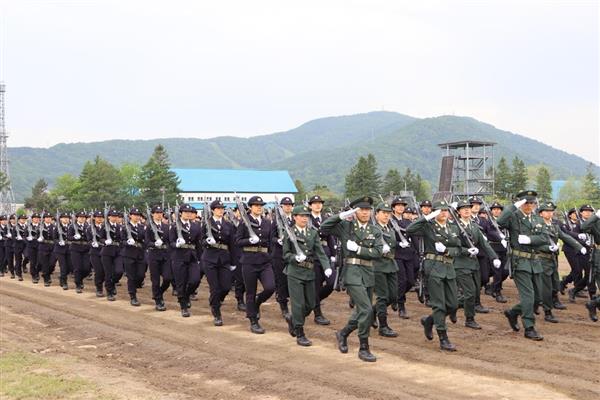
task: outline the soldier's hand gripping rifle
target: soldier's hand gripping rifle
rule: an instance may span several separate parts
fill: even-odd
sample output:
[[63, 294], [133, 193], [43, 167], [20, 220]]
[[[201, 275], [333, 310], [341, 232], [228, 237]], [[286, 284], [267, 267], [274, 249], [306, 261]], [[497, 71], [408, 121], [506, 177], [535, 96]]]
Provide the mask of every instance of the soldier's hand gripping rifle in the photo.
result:
[[97, 233], [94, 219], [93, 215], [93, 211], [92, 213], [92, 217], [90, 221], [90, 228], [92, 235], [92, 247], [97, 248], [99, 247], [99, 245], [97, 237]]
[[56, 217], [56, 221], [58, 235], [59, 241], [58, 243], [60, 247], [65, 245], [64, 237], [64, 233], [62, 229], [62, 224], [60, 220], [60, 213], [58, 209], [57, 208]]
[[153, 220], [152, 216], [151, 211], [147, 203], [146, 203], [147, 225], [149, 226], [153, 233], [155, 240], [155, 246], [159, 247], [162, 246], [163, 242], [160, 237], [158, 231], [157, 227]]
[[[278, 237], [277, 242], [278, 240], [279, 245], [283, 245], [284, 235], [284, 229], [283, 224], [285, 223], [278, 212], [275, 212], [275, 220], [277, 229]], [[277, 205], [279, 202], [277, 198], [277, 196], [275, 196], [276, 203], [275, 207], [279, 207]], [[310, 221], [310, 216], [309, 219]]]
[[[419, 302], [423, 304], [425, 303], [425, 283], [424, 262], [425, 258], [424, 241], [423, 237], [417, 238], [418, 242], [418, 262], [419, 262], [417, 275], [418, 281], [417, 293]], [[413, 208], [416, 211], [418, 218], [424, 217], [414, 195], [410, 197]]]
[[306, 259], [306, 255], [302, 250], [299, 245], [295, 234], [289, 225], [285, 222], [286, 218], [284, 215], [283, 209], [278, 205], [275, 206], [275, 211], [278, 215], [282, 223], [284, 229], [286, 233], [293, 245], [296, 255], [305, 260]]
[[181, 245], [185, 244], [185, 241], [183, 237], [181, 220], [179, 212], [179, 206], [178, 201], [176, 201], [175, 210], [174, 208], [175, 218], [175, 223], [177, 238], [176, 243], [176, 247], [180, 247]]
[[105, 244], [107, 245], [111, 245], [113, 241], [112, 242], [111, 233], [111, 226], [109, 220], [109, 208], [106, 202], [105, 201], [104, 212], [104, 220], [106, 235]]
[[241, 219], [247, 229], [249, 233], [250, 241], [252, 244], [256, 244], [261, 240], [256, 234], [252, 228], [251, 224], [245, 211], [244, 205], [242, 203], [238, 195], [236, 193], [234, 198], [239, 211]]
[[[466, 231], [458, 215], [455, 211], [451, 205], [448, 209], [450, 213], [455, 221], [461, 233], [466, 240], [469, 247], [470, 248], [476, 248], [469, 233]], [[470, 253], [470, 257], [472, 258], [476, 257], [476, 254], [472, 253]]]
[[211, 212], [208, 202], [204, 202], [203, 207], [202, 214], [206, 229], [207, 233], [207, 238], [206, 242], [211, 246], [217, 243], [215, 239], [212, 231]]
[[27, 220], [27, 230], [28, 232], [27, 241], [32, 241], [33, 239], [32, 219], [30, 215]]
[[81, 239], [81, 235], [79, 232], [76, 220], [76, 215], [73, 211], [71, 214], [71, 226], [73, 227], [74, 231], [74, 239], [77, 240]]
[[[43, 217], [42, 219], [38, 225], [39, 229], [38, 239], [37, 237], [37, 239], [40, 243], [44, 241], [44, 235], [43, 237], [44, 228]], [[45, 210], [42, 210], [42, 214], [41, 215], [43, 216], [45, 212]]]
[[130, 245], [134, 245], [135, 241], [132, 236], [132, 232], [131, 230], [129, 216], [127, 211], [125, 207], [124, 210], [124, 215], [123, 213], [124, 219], [124, 223], [126, 232], [127, 240], [127, 244]]

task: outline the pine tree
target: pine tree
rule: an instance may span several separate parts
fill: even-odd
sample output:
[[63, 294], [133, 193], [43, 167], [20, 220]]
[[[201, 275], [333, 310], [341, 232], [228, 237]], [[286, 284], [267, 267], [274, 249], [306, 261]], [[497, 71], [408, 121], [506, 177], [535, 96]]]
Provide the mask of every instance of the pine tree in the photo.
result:
[[509, 198], [512, 191], [511, 184], [511, 173], [509, 167], [505, 158], [501, 157], [497, 166], [495, 174], [495, 191], [497, 196], [505, 199]]
[[391, 193], [397, 194], [404, 189], [404, 182], [398, 170], [396, 169], [389, 169], [385, 176], [383, 180], [382, 190], [384, 198], [388, 196]]
[[587, 202], [592, 203], [597, 205], [600, 204], [600, 183], [593, 170], [594, 166], [592, 163], [589, 163], [587, 167], [586, 172], [582, 180], [582, 190], [584, 198]]
[[155, 148], [153, 153], [146, 164], [141, 168], [139, 179], [139, 185], [141, 201], [150, 205], [157, 204], [162, 204], [164, 198], [164, 204], [168, 203], [173, 204], [178, 200], [180, 191], [179, 187], [180, 181], [179, 177], [170, 169], [171, 166], [167, 152], [163, 145], [158, 144]]
[[31, 197], [26, 198], [24, 204], [26, 208], [35, 210], [39, 211], [46, 210], [48, 211], [56, 208], [57, 204], [56, 200], [49, 195], [47, 182], [43, 179], [39, 179], [32, 188], [32, 193]]
[[550, 173], [548, 169], [545, 166], [541, 166], [538, 170], [536, 177], [536, 183], [535, 187], [538, 194], [538, 198], [542, 200], [548, 200], [552, 198], [552, 189]]
[[375, 199], [378, 198], [379, 191], [381, 184], [381, 180], [380, 176], [377, 172], [377, 162], [375, 158], [371, 153], [366, 158], [361, 156], [357, 163], [352, 168], [350, 172], [346, 177], [345, 184], [346, 197], [352, 200], [357, 197], [366, 195], [371, 196]]
[[79, 178], [81, 187], [75, 200], [76, 201], [91, 209], [103, 209], [105, 202], [119, 209], [132, 206], [126, 202], [126, 197], [124, 193], [122, 177], [118, 169], [107, 161], [97, 156], [93, 162], [87, 161], [83, 168]]
[[299, 179], [294, 180], [294, 184], [297, 190], [297, 192], [295, 196], [295, 202], [298, 204], [304, 200], [306, 195], [306, 191], [303, 184], [302, 183]]
[[510, 194], [515, 195], [519, 192], [527, 189], [528, 181], [527, 169], [524, 162], [516, 156], [515, 157], [512, 162], [512, 167], [510, 183]]

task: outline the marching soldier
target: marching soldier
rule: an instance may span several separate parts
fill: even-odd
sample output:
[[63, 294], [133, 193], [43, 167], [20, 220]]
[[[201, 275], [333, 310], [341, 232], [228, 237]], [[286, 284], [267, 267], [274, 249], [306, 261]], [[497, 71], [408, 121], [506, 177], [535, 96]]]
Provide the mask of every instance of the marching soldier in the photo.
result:
[[421, 319], [425, 335], [428, 340], [433, 340], [433, 328], [435, 324], [440, 343], [440, 349], [448, 351], [456, 351], [455, 345], [450, 342], [447, 335], [446, 316], [450, 315], [452, 322], [456, 322], [457, 294], [456, 274], [453, 264], [454, 258], [462, 253], [460, 234], [457, 224], [452, 224], [448, 222], [449, 206], [445, 200], [435, 203], [435, 211], [421, 217], [408, 226], [407, 233], [422, 236], [425, 254], [424, 267], [427, 278], [432, 314]]
[[144, 255], [144, 244], [145, 236], [144, 227], [141, 222], [142, 213], [138, 208], [134, 207], [129, 210], [129, 218], [125, 222], [124, 230], [125, 234], [122, 238], [124, 248], [120, 251], [123, 258], [124, 267], [127, 279], [127, 287], [130, 298], [130, 304], [133, 306], [140, 306], [140, 302], [137, 298], [137, 289], [141, 288], [145, 276], [146, 266]]
[[34, 212], [31, 216], [31, 220], [28, 224], [27, 233], [27, 241], [26, 250], [30, 265], [30, 271], [32, 278], [33, 283], [36, 284], [39, 282], [39, 276], [38, 251], [38, 243], [37, 238], [39, 237], [40, 221], [40, 214]]
[[401, 232], [405, 231], [402, 238], [398, 232], [394, 232], [397, 244], [394, 250], [394, 258], [398, 268], [397, 277], [397, 301], [399, 317], [405, 320], [409, 318], [405, 307], [406, 295], [415, 283], [415, 271], [417, 268], [418, 255], [415, 247], [413, 247], [406, 234], [406, 228], [410, 225], [411, 221], [405, 217], [406, 211], [407, 201], [400, 197], [395, 197], [391, 204], [393, 212], [391, 217], [397, 225]]
[[513, 277], [519, 293], [520, 303], [504, 312], [513, 331], [519, 331], [518, 316], [521, 316], [525, 330], [524, 337], [537, 341], [544, 339], [535, 329], [535, 322], [534, 307], [539, 298], [539, 290], [542, 286], [542, 275], [543, 269], [536, 248], [545, 245], [550, 245], [549, 239], [544, 227], [544, 221], [532, 212], [535, 208], [537, 192], [530, 190], [520, 192], [515, 196], [520, 200], [505, 208], [498, 220], [499, 226], [507, 229], [509, 233], [512, 251], [512, 259]]
[[508, 278], [508, 269], [506, 264], [508, 259], [507, 254], [508, 243], [506, 239], [507, 232], [499, 227], [498, 228], [497, 221], [498, 218], [501, 214], [504, 208], [499, 202], [493, 202], [490, 206], [490, 212], [492, 221], [487, 225], [483, 232], [488, 239], [491, 247], [498, 256], [501, 262], [501, 268], [493, 268], [492, 296], [499, 303], [505, 303], [507, 302], [506, 298], [502, 295], [502, 282]]
[[[283, 255], [286, 266], [284, 271], [287, 276], [289, 292], [292, 305], [292, 314], [286, 318], [290, 335], [295, 336], [298, 346], [309, 346], [313, 344], [306, 336], [304, 330], [305, 318], [314, 310], [316, 301], [315, 272], [316, 259], [320, 260], [319, 265], [323, 267], [325, 276], [330, 277], [333, 273], [326, 254], [321, 243], [321, 237], [315, 227], [310, 227], [308, 223], [311, 213], [307, 206], [299, 205], [293, 208], [294, 224], [292, 228], [295, 238], [286, 235], [283, 245]], [[297, 253], [298, 248], [302, 253]]]
[[[560, 293], [564, 295], [567, 285], [578, 280], [582, 273], [582, 269], [579, 264], [579, 252], [567, 243], [564, 243], [563, 250], [571, 269], [568, 275], [567, 275], [561, 280], [559, 288]], [[571, 208], [566, 214], [566, 219], [562, 225], [561, 223], [561, 230], [565, 233], [577, 240], [579, 244], [585, 244], [585, 237], [583, 241], [577, 236], [581, 233], [579, 221], [577, 217], [577, 212], [575, 208]]]
[[[10, 244], [9, 239], [7, 235], [9, 231], [8, 226], [8, 220], [6, 215], [0, 215], [0, 277], [3, 277], [8, 270], [7, 265], [8, 267], [7, 256], [7, 249]], [[14, 274], [12, 277], [14, 278]]]
[[432, 211], [432, 206], [433, 208], [431, 201], [427, 200], [422, 200], [419, 205], [421, 212], [421, 214], [425, 216], [430, 214]]
[[14, 228], [12, 234], [15, 240], [13, 250], [14, 250], [15, 266], [15, 273], [17, 277], [18, 281], [23, 281], [23, 270], [24, 256], [26, 252], [26, 246], [27, 228], [26, 224], [27, 218], [24, 214], [20, 214], [17, 219], [17, 223]]
[[[240, 260], [242, 251], [240, 246], [234, 242], [231, 254], [232, 257], [231, 264], [237, 267], [233, 270], [232, 275], [233, 284], [235, 292], [235, 296], [237, 303], [237, 310], [245, 312], [246, 310], [246, 306], [244, 297], [245, 291], [245, 287]], [[229, 222], [233, 225], [236, 232], [241, 222], [240, 217], [240, 212], [236, 204], [233, 209], [233, 212]]]
[[150, 275], [152, 290], [152, 297], [155, 301], [155, 309], [158, 311], [165, 311], [164, 292], [170, 287], [172, 280], [172, 271], [169, 254], [169, 225], [163, 222], [163, 208], [159, 205], [155, 205], [151, 211], [151, 217], [146, 221], [147, 227], [145, 230], [145, 246], [147, 250], [147, 259]]
[[53, 238], [54, 242], [53, 254], [59, 265], [59, 283], [63, 290], [68, 290], [67, 278], [69, 274], [73, 272], [73, 269], [70, 257], [68, 253], [67, 235], [70, 223], [70, 217], [68, 213], [63, 212], [58, 214], [60, 219], [56, 223], [56, 227]]
[[83, 279], [90, 273], [89, 246], [85, 237], [85, 233], [88, 227], [86, 220], [88, 215], [85, 212], [81, 211], [75, 215], [76, 220], [72, 222], [67, 234], [68, 241], [70, 242], [69, 251], [73, 268], [74, 277], [77, 293], [82, 293], [84, 288]]
[[191, 222], [198, 216], [190, 204], [182, 204], [179, 208], [179, 219], [176, 218], [170, 229], [169, 242], [173, 248], [172, 255], [174, 279], [176, 284], [177, 295], [181, 310], [182, 317], [190, 317], [189, 309], [191, 306], [190, 297], [196, 290], [200, 282], [200, 265], [197, 258], [197, 246], [200, 246], [200, 225]]
[[394, 258], [397, 244], [397, 239], [393, 230], [390, 226], [390, 220], [392, 212], [392, 208], [386, 203], [380, 203], [375, 210], [375, 215], [376, 227], [381, 230], [383, 239], [382, 256], [374, 260], [374, 265], [375, 283], [374, 290], [376, 298], [375, 312], [379, 323], [379, 335], [385, 337], [397, 337], [399, 334], [389, 327], [387, 320], [387, 307], [398, 302], [398, 266]]
[[545, 202], [539, 207], [538, 212], [544, 221], [544, 225], [549, 236], [550, 245], [542, 245], [537, 248], [543, 269], [542, 277], [541, 298], [545, 314], [545, 321], [553, 323], [559, 322], [557, 318], [552, 314], [552, 310], [558, 299], [559, 280], [558, 271], [558, 255], [559, 251], [558, 242], [559, 239], [573, 247], [583, 254], [587, 254], [587, 249], [579, 244], [576, 240], [563, 232], [553, 220], [554, 215], [554, 211], [556, 207], [553, 202]]
[[[591, 258], [592, 246], [591, 238], [589, 235], [582, 231], [580, 226], [580, 232], [578, 235], [582, 245], [586, 247], [588, 253], [584, 254], [580, 252], [577, 254], [578, 262], [581, 272], [574, 281], [574, 287], [568, 291], [569, 301], [573, 303], [580, 292], [583, 292], [587, 288], [591, 299], [591, 297], [596, 293], [596, 288], [592, 278], [590, 280], [592, 262]], [[587, 204], [579, 207], [580, 223], [581, 225], [594, 214], [594, 209], [591, 205]]]
[[[329, 325], [330, 321], [323, 315], [321, 308], [321, 302], [331, 295], [333, 291], [334, 285], [337, 278], [335, 273], [328, 276], [325, 273], [326, 268], [320, 263], [320, 258], [314, 258], [315, 266], [314, 265], [315, 281], [315, 295], [314, 322], [319, 325]], [[331, 263], [336, 262], [335, 257], [336, 246], [334, 237], [323, 233], [321, 229], [321, 225], [323, 221], [322, 212], [324, 201], [319, 195], [314, 195], [308, 201], [309, 207], [311, 211], [310, 220], [309, 224], [316, 228], [319, 232], [320, 242], [326, 255]]]
[[484, 237], [478, 225], [472, 218], [472, 203], [462, 200], [456, 206], [459, 218], [455, 223], [460, 224], [461, 230], [460, 241], [461, 239], [461, 252], [455, 256], [453, 265], [456, 272], [456, 281], [458, 286], [462, 291], [464, 312], [466, 319], [465, 326], [472, 329], [481, 329], [481, 326], [475, 321], [476, 303], [476, 298], [480, 290], [481, 279], [479, 270], [481, 266], [478, 256], [481, 247], [484, 250], [488, 257], [493, 260], [493, 265], [495, 269], [501, 268], [501, 262], [498, 257]]
[[[582, 232], [585, 233], [590, 234], [594, 243], [594, 248], [592, 254], [592, 271], [593, 281], [598, 288], [600, 288], [600, 210], [599, 210], [583, 222], [581, 226]], [[600, 307], [600, 296], [596, 295], [595, 297], [590, 296], [591, 300], [585, 304], [589, 314], [590, 319], [594, 322], [598, 322], [597, 311]]]
[[[242, 247], [242, 255], [240, 259], [246, 291], [246, 314], [250, 322], [251, 333], [262, 334], [266, 332], [259, 324], [261, 304], [271, 297], [275, 289], [274, 277], [269, 249], [274, 238], [274, 224], [262, 217], [264, 202], [260, 196], [252, 196], [248, 201], [250, 212], [246, 215], [242, 215], [243, 222], [239, 225], [236, 234], [236, 243]], [[257, 294], [257, 281], [261, 282], [264, 291]]]
[[14, 253], [14, 248], [16, 241], [13, 235], [16, 224], [16, 218], [15, 214], [11, 214], [8, 219], [7, 229], [6, 233], [7, 241], [5, 245], [6, 259], [8, 269], [11, 275], [11, 279], [15, 279]]
[[[481, 304], [481, 289], [484, 288], [486, 294], [491, 294], [491, 289], [489, 286], [489, 282], [491, 274], [491, 263], [486, 252], [479, 252], [476, 257], [479, 264], [479, 267], [477, 273], [479, 277], [479, 281], [476, 286], [475, 307], [475, 311], [478, 313], [489, 313], [489, 309]], [[485, 231], [489, 230], [490, 222], [480, 216], [482, 211], [481, 207], [483, 202], [478, 196], [471, 196], [468, 201], [471, 208], [471, 218], [479, 227], [481, 231]]]
[[[289, 295], [287, 279], [284, 273], [283, 244], [284, 238], [278, 238], [278, 229], [275, 229], [275, 235], [278, 239], [273, 242], [272, 259], [273, 270], [275, 279], [276, 295], [277, 304], [279, 304], [282, 315], [285, 319], [288, 319], [289, 315], [288, 301]], [[293, 225], [292, 214], [292, 210], [294, 203], [290, 197], [285, 197], [280, 200], [280, 205], [286, 218], [283, 222], [288, 224], [288, 226]], [[273, 221], [274, 225], [278, 223], [277, 221]], [[282, 231], [285, 227], [281, 227]]]
[[104, 230], [104, 246], [100, 251], [100, 257], [104, 271], [105, 280], [104, 284], [106, 291], [108, 301], [116, 301], [116, 284], [123, 274], [123, 268], [120, 259], [120, 247], [122, 239], [121, 228], [118, 222], [120, 213], [114, 209], [107, 212], [108, 222]]
[[90, 249], [89, 253], [90, 257], [90, 262], [94, 272], [94, 280], [96, 291], [96, 297], [104, 297], [103, 286], [105, 280], [105, 274], [100, 255], [104, 243], [102, 239], [105, 235], [104, 218], [102, 211], [94, 211], [92, 214], [92, 219], [88, 225], [86, 232], [87, 239], [90, 245]]
[[213, 322], [215, 326], [223, 326], [223, 321], [221, 311], [221, 305], [231, 289], [232, 272], [238, 267], [232, 263], [235, 239], [235, 229], [231, 223], [223, 219], [225, 205], [219, 200], [215, 200], [210, 205], [212, 215], [209, 221], [203, 221], [201, 229], [201, 239], [204, 249], [201, 259], [203, 269], [206, 275], [210, 290], [209, 303], [214, 318]]
[[[347, 337], [357, 328], [360, 345], [358, 356], [362, 360], [368, 362], [376, 362], [376, 357], [370, 352], [368, 339], [373, 318], [372, 301], [373, 289], [375, 285], [374, 260], [380, 258], [383, 250], [382, 233], [380, 229], [369, 223], [372, 210], [373, 201], [371, 197], [366, 196], [355, 200], [350, 205], [351, 209], [329, 218], [322, 224], [321, 231], [326, 234], [331, 234], [339, 238], [342, 244], [342, 252], [344, 260], [344, 268], [342, 274], [343, 283], [354, 304], [354, 308], [346, 326], [335, 334], [340, 352], [348, 353]], [[355, 216], [355, 221], [350, 221], [345, 219], [351, 216]]]
[[46, 212], [42, 214], [43, 221], [40, 225], [39, 235], [37, 239], [38, 243], [38, 264], [42, 273], [44, 284], [47, 287], [51, 285], [51, 266], [52, 268], [51, 259], [52, 251], [54, 247], [54, 238], [56, 227], [52, 220], [52, 215]]

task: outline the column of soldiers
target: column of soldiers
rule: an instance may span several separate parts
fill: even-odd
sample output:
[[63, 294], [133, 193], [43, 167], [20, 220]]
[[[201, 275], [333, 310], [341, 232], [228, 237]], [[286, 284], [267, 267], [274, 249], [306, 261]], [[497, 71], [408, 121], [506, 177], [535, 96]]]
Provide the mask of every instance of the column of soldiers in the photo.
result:
[[[503, 312], [513, 330], [520, 331], [519, 316], [527, 339], [543, 340], [535, 328], [536, 315], [541, 307], [546, 322], [559, 322], [552, 310], [567, 308], [558, 299], [571, 282], [575, 286], [568, 291], [571, 303], [585, 291], [589, 297], [586, 307], [592, 320], [597, 321], [598, 298], [595, 291], [600, 282], [600, 214], [588, 205], [564, 214], [569, 218], [560, 226], [554, 217], [556, 206], [551, 202], [538, 202], [534, 190], [518, 193], [516, 202], [505, 207], [495, 201], [489, 206], [476, 196], [456, 203], [422, 201], [418, 206], [414, 200], [397, 197], [376, 205], [369, 195], [356, 199], [338, 214], [323, 216], [324, 199], [315, 195], [299, 206], [286, 196], [267, 214], [261, 196], [252, 196], [246, 205], [230, 210], [219, 199], [204, 206], [210, 209], [201, 220], [196, 209], [187, 203], [168, 211], [157, 205], [143, 212], [134, 206], [124, 213], [115, 210], [69, 213], [0, 216], [0, 273], [22, 281], [28, 264], [32, 281], [50, 287], [56, 264], [59, 268], [59, 285], [68, 291], [70, 275], [77, 293], [83, 293], [85, 280], [92, 272], [96, 296], [114, 301], [123, 276], [132, 307], [141, 306], [137, 291], [144, 286], [148, 269], [156, 311], [166, 311], [165, 294], [171, 286], [183, 317], [188, 317], [203, 275], [209, 286], [208, 304], [216, 327], [224, 324], [221, 307], [230, 291], [234, 291], [238, 310], [246, 313], [252, 334], [266, 333], [260, 323], [262, 306], [274, 293], [289, 332], [300, 346], [311, 346], [304, 329], [306, 317], [313, 314], [316, 325], [330, 325], [321, 308], [334, 289], [346, 291], [353, 309], [346, 325], [335, 334], [339, 352], [348, 353], [348, 337], [356, 330], [359, 340], [358, 358], [371, 363], [377, 360], [370, 350], [369, 337], [373, 326], [381, 337], [392, 338], [399, 336], [388, 321], [388, 306], [402, 319], [410, 319], [405, 297], [414, 289], [432, 313], [421, 318], [426, 339], [432, 340], [435, 327], [442, 350], [457, 351], [449, 339], [446, 317], [456, 324], [458, 308], [463, 308], [466, 328], [481, 329], [475, 314], [490, 312], [479, 301], [482, 291], [501, 303], [509, 301], [503, 294], [503, 283], [510, 275], [519, 291], [519, 303]], [[573, 271], [560, 281], [558, 273], [559, 238]]]

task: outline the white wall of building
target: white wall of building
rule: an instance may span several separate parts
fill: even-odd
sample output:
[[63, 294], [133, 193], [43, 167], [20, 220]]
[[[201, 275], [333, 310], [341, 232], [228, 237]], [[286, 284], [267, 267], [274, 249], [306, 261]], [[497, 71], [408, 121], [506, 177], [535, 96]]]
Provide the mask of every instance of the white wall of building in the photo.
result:
[[[228, 193], [190, 192], [179, 193], [184, 202], [210, 202], [218, 199], [226, 203], [235, 201], [235, 194], [232, 192]], [[245, 202], [251, 197], [256, 195], [262, 197], [263, 201], [267, 202], [276, 202], [275, 198], [280, 199], [287, 196], [294, 200], [294, 195], [291, 193], [237, 193], [242, 201]]]

